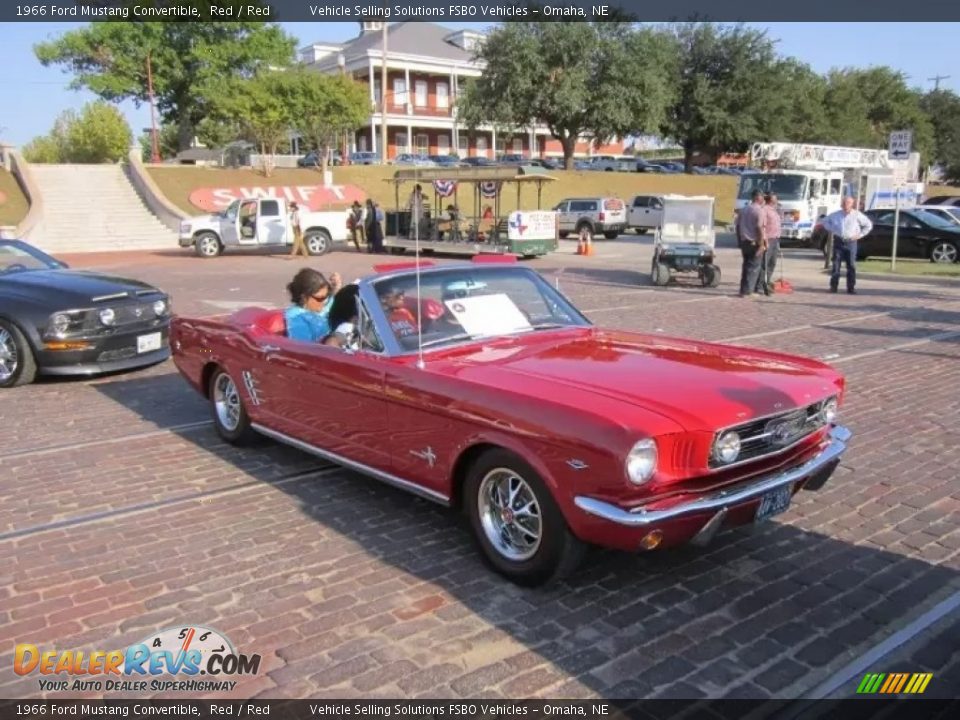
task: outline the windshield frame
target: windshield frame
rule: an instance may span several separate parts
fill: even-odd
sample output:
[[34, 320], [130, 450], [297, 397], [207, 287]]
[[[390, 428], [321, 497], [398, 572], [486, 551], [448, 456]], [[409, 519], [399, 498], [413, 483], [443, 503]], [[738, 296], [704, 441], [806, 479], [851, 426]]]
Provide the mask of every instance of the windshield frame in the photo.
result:
[[[809, 183], [810, 178], [802, 173], [782, 172], [752, 172], [741, 174], [739, 178], [736, 201], [748, 200], [749, 202], [751, 194], [758, 183], [753, 183], [749, 190], [744, 190], [750, 180], [760, 178], [767, 179], [767, 187], [761, 190], [765, 194], [771, 192], [776, 194], [780, 202], [796, 202], [808, 199]], [[801, 181], [799, 193], [789, 193], [780, 188], [770, 189], [769, 185], [775, 178], [793, 178]]]
[[[521, 276], [534, 284], [544, 302], [551, 301], [560, 309], [572, 318], [567, 326], [552, 329], [562, 330], [590, 328], [594, 326], [583, 314], [559, 289], [555, 288], [534, 270], [514, 265], [500, 265], [492, 263], [459, 263], [440, 266], [420, 266], [421, 285], [440, 275], [449, 275], [460, 281], [465, 274], [480, 275], [499, 273]], [[407, 357], [416, 356], [421, 352], [418, 347], [409, 348], [401, 344], [391, 328], [387, 315], [378, 295], [377, 286], [386, 282], [415, 283], [415, 268], [386, 272], [364, 278], [359, 283], [361, 300], [367, 311], [384, 348], [383, 352], [377, 354], [392, 357]], [[421, 351], [426, 355], [441, 353], [456, 348], [521, 336], [537, 330], [535, 325], [532, 329], [498, 335], [464, 338], [445, 343], [431, 345]], [[424, 337], [424, 344], [433, 338]]]
[[[29, 267], [25, 270], [19, 270], [9, 271], [6, 269], [7, 265], [4, 261], [0, 260], [0, 277], [13, 273], [49, 270], [64, 269], [68, 267], [66, 264], [45, 253], [38, 248], [20, 240], [8, 240], [4, 239], [0, 241], [0, 248], [4, 248], [8, 247], [21, 252], [25, 255], [32, 258], [43, 265], [43, 267]], [[9, 264], [16, 264], [15, 260], [14, 262]]]

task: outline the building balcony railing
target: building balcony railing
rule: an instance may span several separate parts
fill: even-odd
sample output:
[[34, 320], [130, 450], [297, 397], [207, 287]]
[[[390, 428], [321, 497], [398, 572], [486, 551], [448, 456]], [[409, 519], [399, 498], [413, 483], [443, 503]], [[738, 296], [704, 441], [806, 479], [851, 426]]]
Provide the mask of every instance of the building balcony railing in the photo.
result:
[[[420, 105], [412, 98], [406, 100], [406, 94], [398, 93], [388, 93], [386, 110], [387, 114], [398, 114], [416, 117], [452, 117], [456, 115], [454, 97], [449, 98], [447, 108], [435, 105]], [[372, 112], [379, 113], [381, 109], [378, 100], [372, 103]]]

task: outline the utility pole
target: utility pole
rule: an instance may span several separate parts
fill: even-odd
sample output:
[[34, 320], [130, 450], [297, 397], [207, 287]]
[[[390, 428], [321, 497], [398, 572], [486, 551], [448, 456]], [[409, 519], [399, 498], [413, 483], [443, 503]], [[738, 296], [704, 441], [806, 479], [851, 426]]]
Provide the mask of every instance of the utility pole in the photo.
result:
[[146, 58], [148, 89], [148, 96], [150, 105], [151, 117], [151, 134], [152, 142], [151, 163], [160, 163], [162, 159], [160, 154], [154, 94], [153, 85], [151, 55], [148, 50]]
[[[388, 24], [385, 20], [382, 24], [382, 53], [381, 76], [381, 164], [387, 165], [388, 160], [387, 145], [388, 140], [387, 125], [387, 47], [388, 37], [387, 28]], [[409, 92], [409, 88], [405, 91]]]
[[938, 75], [933, 77], [926, 79], [935, 83], [934, 91], [939, 91], [940, 80], [950, 79], [951, 76], [942, 76]]

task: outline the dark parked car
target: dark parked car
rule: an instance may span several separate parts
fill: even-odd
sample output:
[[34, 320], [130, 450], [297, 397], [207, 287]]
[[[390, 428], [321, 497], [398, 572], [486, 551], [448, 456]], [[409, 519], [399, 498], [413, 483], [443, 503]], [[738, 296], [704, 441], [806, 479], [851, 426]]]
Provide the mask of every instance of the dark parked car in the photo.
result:
[[[321, 167], [321, 157], [319, 153], [315, 151], [311, 151], [306, 155], [298, 160], [297, 163], [298, 167]], [[342, 164], [342, 157], [339, 151], [334, 151], [330, 157], [329, 164], [334, 166], [338, 166]]]
[[434, 162], [439, 167], [460, 167], [462, 164], [458, 156], [454, 155], [427, 155], [428, 159]]
[[30, 383], [38, 373], [53, 375], [87, 375], [129, 369], [161, 362], [169, 357], [168, 334], [170, 319], [170, 300], [162, 291], [143, 282], [86, 271], [71, 270], [63, 263], [20, 240], [0, 240], [0, 389]]
[[[909, 257], [926, 258], [936, 263], [947, 264], [957, 262], [960, 257], [960, 232], [954, 224], [925, 210], [900, 210], [897, 250], [897, 257]], [[859, 241], [857, 247], [857, 257], [861, 260], [871, 257], [891, 257], [892, 253], [895, 210], [890, 209], [866, 211], [866, 214], [874, 224], [873, 230]], [[827, 236], [819, 224], [815, 230], [818, 246], [826, 252]]]
[[488, 167], [497, 166], [496, 162], [486, 157], [474, 156], [476, 157], [467, 157], [462, 159], [461, 162], [467, 166], [478, 167]]
[[350, 164], [357, 165], [367, 165], [380, 164], [380, 153], [369, 151], [358, 151], [350, 153], [348, 157]]

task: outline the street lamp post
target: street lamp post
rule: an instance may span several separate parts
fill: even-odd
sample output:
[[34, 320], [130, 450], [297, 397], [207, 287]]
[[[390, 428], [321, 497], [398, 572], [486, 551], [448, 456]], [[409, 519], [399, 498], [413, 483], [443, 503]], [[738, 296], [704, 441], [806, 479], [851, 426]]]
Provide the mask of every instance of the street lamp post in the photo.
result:
[[[387, 46], [388, 38], [387, 27], [388, 23], [384, 21], [381, 28], [382, 36], [381, 89], [381, 164], [387, 164], [388, 160], [387, 151], [387, 51]], [[406, 88], [406, 93], [409, 93], [409, 88]]]
[[152, 74], [151, 54], [148, 50], [146, 58], [146, 62], [148, 89], [148, 93], [151, 115], [151, 138], [152, 144], [151, 163], [159, 163], [162, 161], [159, 148], [159, 143], [156, 114]]
[[[341, 141], [342, 142], [341, 155], [341, 164], [347, 164], [348, 152], [348, 131], [344, 130]], [[346, 64], [345, 57], [343, 53], [339, 53], [337, 58], [338, 66], [340, 71], [341, 77], [346, 77], [346, 72], [345, 66]]]

